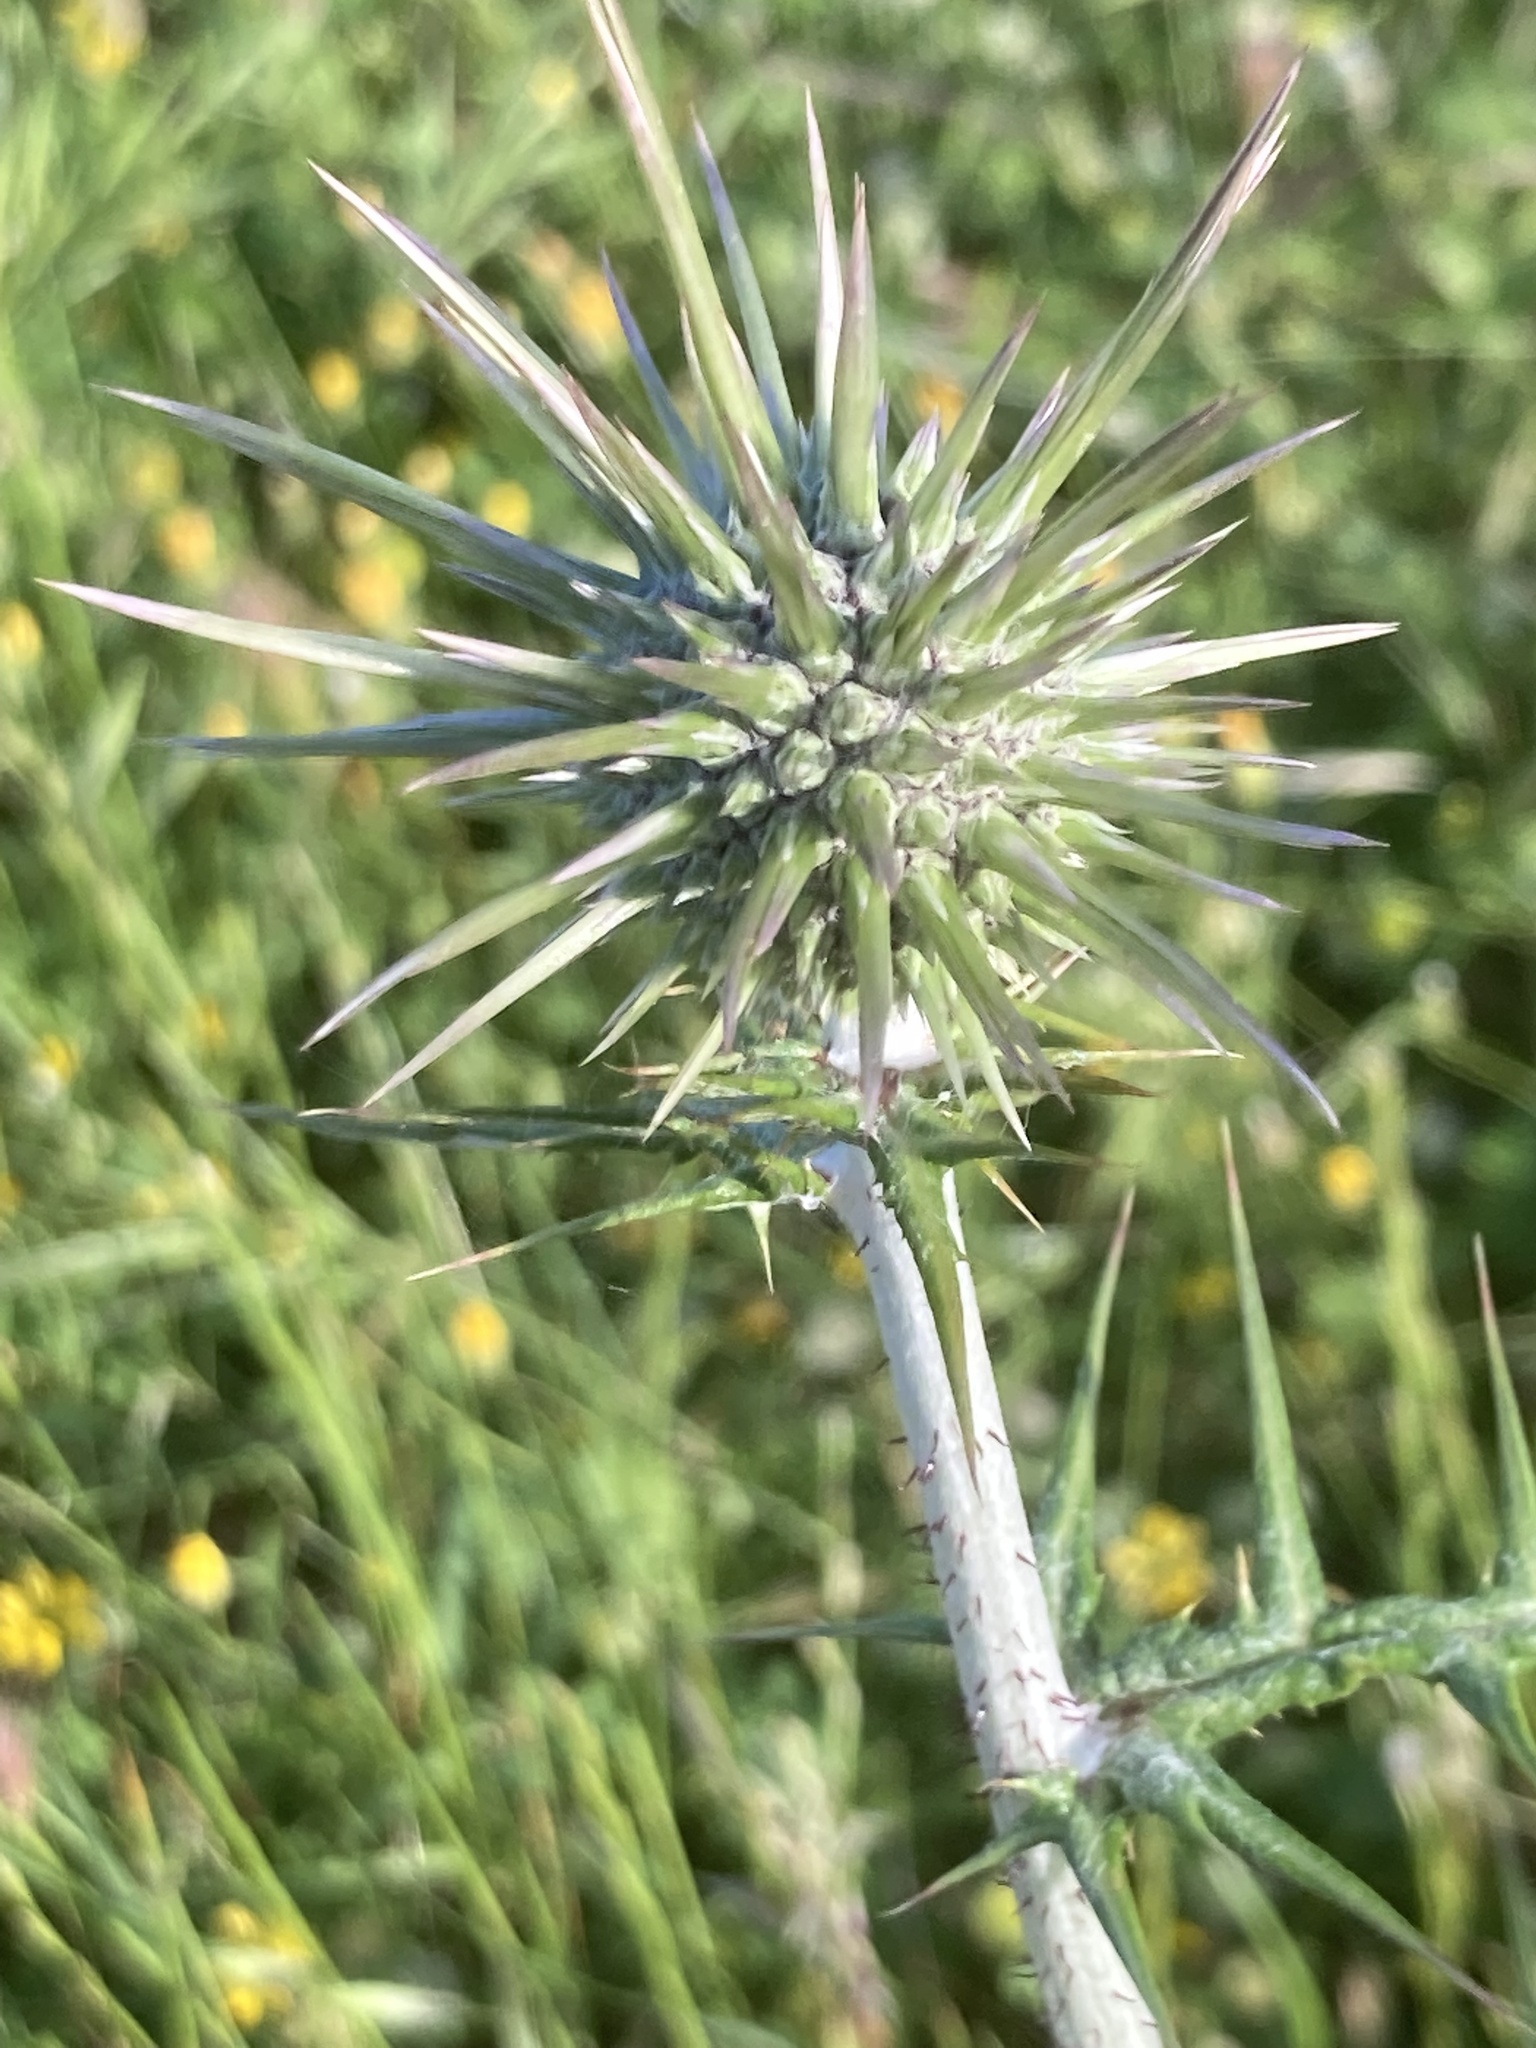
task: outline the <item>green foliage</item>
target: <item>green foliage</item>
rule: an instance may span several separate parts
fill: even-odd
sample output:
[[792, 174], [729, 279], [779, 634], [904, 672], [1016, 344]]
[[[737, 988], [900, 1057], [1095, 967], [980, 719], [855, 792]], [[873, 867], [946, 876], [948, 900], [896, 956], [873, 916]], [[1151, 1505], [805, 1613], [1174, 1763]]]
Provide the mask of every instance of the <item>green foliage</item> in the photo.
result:
[[[236, 766], [133, 742], [134, 733], [282, 737], [410, 718], [427, 677], [371, 673], [384, 633], [452, 619], [466, 644], [506, 636], [501, 608], [296, 487], [271, 485], [90, 387], [161, 391], [287, 427], [477, 513], [493, 487], [520, 482], [537, 542], [590, 557], [607, 536], [529, 428], [427, 354], [387, 355], [373, 337], [395, 294], [303, 168], [315, 156], [419, 226], [629, 422], [646, 396], [580, 294], [606, 243], [669, 381], [685, 364], [640, 198], [573, 10], [502, 5], [160, 5], [119, 76], [81, 69], [86, 11], [14, 6], [0, 22], [0, 412], [0, 1579], [35, 1561], [86, 1577], [113, 1632], [47, 1682], [8, 1679], [1, 1710], [3, 2041], [236, 2039], [210, 1972], [286, 1987], [255, 2038], [646, 2040], [781, 2041], [1033, 2041], [1032, 1987], [1003, 1893], [983, 1887], [891, 1922], [878, 1914], [974, 1849], [979, 1830], [946, 1660], [861, 1625], [891, 1611], [937, 1620], [886, 1485], [903, 1480], [864, 1309], [816, 1218], [776, 1207], [772, 1300], [741, 1217], [665, 1220], [410, 1287], [410, 1272], [653, 1194], [671, 1167], [636, 1134], [627, 1011], [685, 972], [633, 930], [445, 1057], [428, 1103], [579, 1111], [623, 1136], [618, 1149], [362, 1146], [228, 1116], [224, 1102], [356, 1103], [520, 957], [519, 932], [392, 982], [385, 1001], [301, 1057], [315, 1024], [455, 919], [490, 917], [581, 850], [554, 808], [402, 801], [393, 759]], [[1260, 713], [1283, 747], [1234, 729], [1241, 750], [1313, 756], [1318, 819], [1388, 843], [1349, 864], [1172, 827], [1163, 858], [1213, 874], [1229, 893], [1199, 897], [1139, 869], [1153, 915], [1306, 1059], [1366, 1162], [1293, 1118], [1257, 1061], [1117, 1059], [1169, 1041], [1136, 990], [1088, 970], [1101, 1076], [1143, 1087], [1030, 1111], [1037, 1165], [1000, 1157], [1044, 1234], [967, 1180], [967, 1230], [1032, 1500], [1059, 1442], [1119, 1177], [1059, 1171], [1052, 1150], [1133, 1168], [1140, 1185], [1104, 1402], [1096, 1568], [1156, 1501], [1205, 1521], [1213, 1625], [1240, 1611], [1252, 1516], [1215, 1119], [1232, 1118], [1314, 1537], [1329, 1583], [1360, 1602], [1473, 1591], [1496, 1555], [1492, 1439], [1468, 1243], [1484, 1235], [1517, 1394], [1529, 1413], [1536, 1086], [1530, 1037], [1528, 208], [1529, 24], [1517, 8], [1309, 12], [1311, 50], [1283, 163], [1103, 443], [1106, 473], [1220, 389], [1251, 395], [1255, 444], [1358, 407], [1356, 423], [1254, 479], [1249, 517], [1188, 581], [1177, 623], [1210, 640], [1309, 618], [1402, 617], [1396, 641], [1316, 658], [1307, 713]], [[728, 175], [793, 392], [814, 398], [816, 249], [804, 215], [803, 85], [814, 88], [838, 194], [865, 168], [894, 435], [978, 380], [1049, 281], [983, 447], [1001, 461], [1063, 363], [1085, 364], [1134, 303], [1291, 56], [1230, 8], [850, 7], [773, 3], [636, 14], [675, 136], [695, 103]], [[1392, 1679], [1221, 1750], [1228, 1772], [1504, 1996], [1530, 1999], [1532, 1939], [1520, 1790], [1445, 1690]], [[1138, 1821], [1133, 1879], [1153, 1960], [1188, 2038], [1465, 2048], [1508, 2030], [1289, 1885], [1231, 1876]], [[318, 665], [84, 617], [37, 576], [351, 642]], [[234, 1566], [230, 1607], [208, 1618], [169, 1590], [171, 1545], [206, 1527]], [[530, 616], [516, 685], [556, 710], [595, 684]], [[650, 1018], [646, 1057], [675, 1062], [707, 1021], [686, 997]], [[1230, 809], [1291, 804], [1294, 770], [1234, 773]], [[307, 373], [336, 349], [362, 374], [350, 409], [323, 407]], [[816, 1617], [834, 1634], [795, 1648], [740, 1644]], [[486, 1299], [499, 1314], [465, 1355], [454, 1310]], [[1102, 1669], [1130, 1623], [1111, 1573]], [[1296, 915], [1261, 924], [1243, 892], [1285, 901]]]

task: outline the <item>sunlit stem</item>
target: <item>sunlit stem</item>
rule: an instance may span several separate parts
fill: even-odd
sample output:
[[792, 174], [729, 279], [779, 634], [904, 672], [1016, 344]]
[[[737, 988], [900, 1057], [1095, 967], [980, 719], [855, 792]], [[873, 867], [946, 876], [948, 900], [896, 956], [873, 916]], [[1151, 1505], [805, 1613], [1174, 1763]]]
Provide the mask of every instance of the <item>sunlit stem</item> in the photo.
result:
[[[1094, 1711], [1074, 1698], [1065, 1678], [1038, 1571], [962, 1238], [951, 1178], [945, 1190], [965, 1306], [970, 1399], [976, 1439], [975, 1476], [971, 1474], [935, 1319], [914, 1256], [863, 1148], [839, 1144], [816, 1161], [830, 1182], [826, 1198], [860, 1252], [888, 1357], [953, 1645], [964, 1708], [984, 1780], [990, 1783], [1064, 1763], [1090, 1769], [1101, 1740]], [[1058, 2048], [1151, 2048], [1161, 2040], [1156, 2024], [1059, 1849], [1046, 1845], [1021, 1855], [1010, 1870], [1047, 2019]], [[994, 1828], [1001, 1834], [1020, 1818], [1016, 1795], [999, 1789], [990, 1795]]]

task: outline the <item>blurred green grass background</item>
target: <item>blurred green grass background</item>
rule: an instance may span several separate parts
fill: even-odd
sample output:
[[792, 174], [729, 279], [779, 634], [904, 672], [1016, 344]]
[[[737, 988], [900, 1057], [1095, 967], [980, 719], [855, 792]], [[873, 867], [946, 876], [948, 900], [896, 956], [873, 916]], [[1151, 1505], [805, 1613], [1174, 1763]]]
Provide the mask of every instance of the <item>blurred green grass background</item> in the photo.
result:
[[[394, 688], [94, 622], [33, 580], [64, 576], [256, 616], [388, 630], [490, 618], [372, 518], [168, 436], [93, 387], [124, 384], [282, 421], [557, 544], [593, 538], [524, 433], [438, 355], [385, 255], [357, 239], [304, 160], [379, 192], [636, 417], [595, 263], [605, 245], [674, 363], [677, 342], [635, 181], [572, 0], [70, 0], [55, 11], [12, 0], [0, 20], [0, 2044], [475, 2043], [959, 2048], [1040, 2039], [1011, 1905], [996, 1887], [893, 1924], [877, 1914], [976, 1845], [983, 1824], [945, 1658], [900, 1646], [741, 1648], [719, 1638], [743, 1623], [892, 1610], [930, 1599], [893, 1485], [905, 1472], [856, 1265], [820, 1218], [775, 1223], [777, 1294], [767, 1294], [745, 1224], [669, 1222], [411, 1287], [410, 1272], [652, 1184], [649, 1165], [338, 1148], [236, 1120], [228, 1102], [350, 1103], [490, 976], [471, 955], [307, 1057], [306, 1032], [377, 964], [566, 842], [557, 815], [456, 812], [398, 795], [393, 763], [212, 767], [152, 744], [175, 731], [288, 730], [405, 710]], [[1037, 1233], [977, 1179], [968, 1223], [1027, 1482], [1044, 1474], [1109, 1219], [1128, 1170], [1143, 1189], [1115, 1342], [1104, 1541], [1122, 1606], [1228, 1603], [1251, 1518], [1216, 1119], [1233, 1118], [1326, 1569], [1349, 1595], [1473, 1584], [1493, 1550], [1469, 1239], [1484, 1233], [1517, 1377], [1536, 1367], [1532, 505], [1536, 503], [1536, 5], [1437, 0], [1409, 9], [1171, 0], [697, 0], [635, 9], [677, 126], [698, 106], [801, 357], [810, 333], [799, 91], [814, 89], [840, 179], [870, 177], [894, 410], [907, 421], [949, 402], [1023, 305], [1044, 296], [1003, 431], [1127, 308], [1297, 47], [1312, 51], [1283, 164], [1114, 434], [1131, 445], [1218, 387], [1255, 392], [1255, 438], [1358, 407], [1355, 423], [1259, 481], [1245, 527], [1203, 567], [1177, 623], [1225, 631], [1349, 616], [1401, 618], [1400, 635], [1276, 680], [1311, 706], [1274, 724], [1288, 751], [1321, 755], [1312, 810], [1386, 842], [1347, 860], [1245, 849], [1231, 871], [1296, 906], [1283, 927], [1224, 904], [1166, 912], [1315, 1065], [1343, 1115], [1341, 1139], [1315, 1126], [1253, 1061], [1158, 1069], [1154, 1094], [1040, 1117], [1039, 1135], [1108, 1164], [1018, 1174]], [[1251, 1745], [1244, 1778], [1509, 1995], [1530, 1995], [1536, 1924], [1521, 1868], [1533, 1810], [1444, 1697], [1403, 1685]], [[1340, 1924], [1145, 1827], [1135, 1881], [1192, 2048], [1460, 2043], [1514, 2037]], [[645, 939], [539, 993], [429, 1077], [433, 1103], [527, 1103], [623, 1086], [579, 1060]], [[1123, 989], [1096, 992], [1134, 1042], [1158, 1028]]]

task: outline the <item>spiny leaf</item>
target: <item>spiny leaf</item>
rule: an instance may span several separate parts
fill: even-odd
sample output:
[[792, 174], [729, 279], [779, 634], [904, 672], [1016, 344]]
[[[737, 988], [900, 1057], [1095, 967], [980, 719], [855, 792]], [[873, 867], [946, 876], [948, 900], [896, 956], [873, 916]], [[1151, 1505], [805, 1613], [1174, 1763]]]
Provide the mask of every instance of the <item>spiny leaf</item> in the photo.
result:
[[598, 1040], [582, 1061], [583, 1066], [592, 1063], [606, 1052], [668, 994], [683, 965], [681, 956], [675, 952], [667, 955], [643, 976], [625, 999], [615, 1009], [604, 1026]]
[[998, 524], [1013, 532], [1039, 513], [1090, 446], [1160, 346], [1222, 242], [1231, 223], [1272, 165], [1284, 130], [1284, 107], [1300, 66], [1293, 66], [1250, 132], [1170, 263], [1148, 287], [1125, 324], [1072, 386], [1007, 502]]
[[904, 878], [898, 900], [907, 909], [994, 1039], [1012, 1055], [1035, 1084], [1065, 1100], [1060, 1079], [1045, 1057], [1038, 1040], [998, 978], [983, 945], [972, 930], [958, 894], [945, 874], [933, 869], [913, 867]]
[[717, 522], [726, 518], [729, 508], [723, 477], [689, 431], [654, 360], [605, 252], [602, 259], [604, 276], [628, 346], [647, 397], [675, 462], [698, 500]]
[[303, 733], [248, 733], [228, 736], [201, 734], [176, 735], [171, 744], [192, 751], [232, 758], [421, 758], [456, 754], [491, 740], [506, 740], [509, 733], [537, 735], [537, 744], [550, 737], [551, 714], [535, 710], [515, 709], [498, 712], [470, 712], [422, 715], [375, 725], [362, 725]]
[[1474, 1251], [1482, 1324], [1492, 1386], [1500, 1479], [1501, 1544], [1495, 1567], [1495, 1581], [1531, 1597], [1536, 1595], [1536, 1475], [1497, 1320], [1482, 1237], [1474, 1237]]
[[[363, 1107], [370, 1107], [447, 1053], [483, 1025], [611, 935], [622, 924], [649, 907], [655, 899], [642, 896], [605, 896], [587, 907], [487, 993], [464, 1011], [368, 1096]], [[571, 878], [568, 870], [554, 880]]]
[[772, 476], [782, 476], [782, 459], [765, 407], [753, 381], [743, 374], [739, 354], [665, 124], [616, 0], [588, 0], [588, 12], [607, 65], [613, 89], [655, 204], [672, 273], [692, 329], [706, 383], [722, 420], [752, 446]]
[[653, 1137], [666, 1123], [667, 1119], [682, 1100], [709, 1062], [722, 1048], [725, 1026], [724, 1016], [718, 1011], [709, 1021], [691, 1050], [680, 1065], [676, 1075], [658, 1103], [647, 1128], [647, 1138]]
[[878, 456], [876, 426], [880, 389], [876, 303], [864, 187], [856, 180], [853, 230], [847, 267], [833, 392], [829, 468], [835, 511], [831, 529], [835, 538], [855, 547], [865, 547], [878, 538], [880, 525]]
[[757, 274], [727, 191], [702, 126], [694, 120], [695, 139], [723, 243], [741, 315], [749, 356], [788, 471], [792, 474], [800, 461], [799, 433], [773, 329]]
[[1137, 1906], [1125, 1876], [1124, 1823], [1116, 1818], [1107, 1821], [1079, 1804], [1070, 1816], [1065, 1846], [1069, 1862], [1093, 1910], [1112, 1941], [1130, 1977], [1151, 2012], [1165, 2048], [1177, 2048], [1178, 2037], [1151, 1959]]
[[407, 792], [500, 775], [527, 774], [589, 762], [653, 755], [716, 765], [729, 759], [747, 744], [739, 728], [702, 715], [672, 711], [663, 716], [613, 724], [572, 727], [472, 754], [419, 776], [407, 785]]
[[1253, 1458], [1258, 1520], [1255, 1543], [1254, 1590], [1262, 1623], [1284, 1640], [1305, 1641], [1313, 1619], [1327, 1607], [1324, 1577], [1310, 1533], [1280, 1375], [1262, 1296], [1236, 1170], [1230, 1130], [1223, 1120], [1222, 1137], [1235, 1276], [1242, 1321], [1253, 1438]]
[[1087, 661], [1074, 671], [1074, 682], [1087, 691], [1128, 686], [1151, 692], [1172, 683], [1188, 681], [1255, 663], [1315, 652], [1393, 633], [1398, 629], [1392, 622], [1355, 622], [1332, 626], [1324, 625], [1251, 634], [1207, 641], [1186, 641], [1170, 647], [1106, 654]]
[[954, 508], [971, 464], [979, 450], [1000, 393], [1037, 316], [1033, 309], [1013, 330], [983, 374], [954, 425], [937, 452], [932, 468], [911, 501], [910, 521], [914, 548], [919, 554], [947, 542], [953, 532]]
[[1095, 1513], [1096, 1491], [1096, 1436], [1110, 1321], [1134, 1204], [1134, 1189], [1127, 1189], [1097, 1288], [1072, 1399], [1055, 1452], [1051, 1482], [1035, 1521], [1036, 1557], [1047, 1602], [1065, 1645], [1077, 1645], [1085, 1635], [1098, 1605], [1101, 1580], [1096, 1563]]
[[1530, 2029], [1512, 2007], [1488, 1991], [1439, 1950], [1367, 1884], [1246, 1793], [1209, 1758], [1160, 1745], [1146, 1747], [1126, 1788], [1131, 1806], [1160, 1812], [1197, 1840], [1208, 1835], [1236, 1851], [1249, 1862], [1308, 1891], [1433, 1967], [1485, 2008]]
[[1076, 1773], [1064, 1767], [1002, 1781], [1024, 1812], [989, 1844], [887, 1912], [884, 1917], [896, 1918], [978, 1878], [1002, 1871], [1026, 1852], [1047, 1842], [1062, 1842], [1082, 1789]]
[[1532, 1730], [1522, 1694], [1521, 1674], [1502, 1645], [1496, 1643], [1469, 1649], [1466, 1655], [1438, 1666], [1436, 1673], [1460, 1704], [1491, 1734], [1505, 1755], [1536, 1787], [1536, 1736]]
[[830, 450], [843, 312], [843, 289], [834, 210], [823, 143], [809, 92], [804, 98], [818, 265], [818, 297], [814, 349], [814, 441], [824, 466]]
[[751, 1205], [760, 1200], [760, 1192], [729, 1175], [715, 1175], [679, 1189], [672, 1189], [571, 1220], [545, 1226], [523, 1237], [411, 1275], [412, 1280], [430, 1279], [555, 1242], [686, 1212], [717, 1212]]
[[735, 1644], [795, 1642], [810, 1639], [895, 1641], [926, 1645], [947, 1645], [950, 1639], [947, 1623], [941, 1616], [891, 1614], [848, 1620], [813, 1620], [735, 1629], [721, 1633], [715, 1640]]
[[783, 731], [802, 718], [812, 702], [812, 693], [801, 668], [789, 661], [734, 659], [709, 659], [692, 662], [640, 656], [635, 666], [678, 688], [706, 696], [751, 720], [762, 732]]
[[812, 656], [833, 654], [842, 642], [842, 622], [818, 584], [813, 548], [790, 501], [774, 489], [750, 444], [727, 428], [727, 440], [734, 458], [747, 520], [759, 545], [776, 604], [778, 631], [792, 652]]
[[1082, 763], [1069, 763], [1054, 757], [1030, 763], [1032, 772], [1049, 778], [1050, 791], [1058, 796], [1113, 817], [1116, 813], [1147, 816], [1236, 837], [1247, 837], [1299, 848], [1368, 848], [1380, 843], [1350, 832], [1227, 810], [1202, 797], [1149, 785], [1146, 781]]

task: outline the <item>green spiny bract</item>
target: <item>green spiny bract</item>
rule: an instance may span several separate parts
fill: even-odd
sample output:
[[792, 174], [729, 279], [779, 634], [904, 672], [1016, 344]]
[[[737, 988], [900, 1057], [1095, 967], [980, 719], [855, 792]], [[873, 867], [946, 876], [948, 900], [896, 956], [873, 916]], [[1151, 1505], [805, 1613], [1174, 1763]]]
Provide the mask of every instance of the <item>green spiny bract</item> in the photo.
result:
[[[677, 164], [615, 0], [588, 4], [655, 205], [681, 304], [688, 419], [661, 377], [616, 280], [612, 292], [670, 467], [405, 226], [341, 186], [335, 188], [425, 280], [434, 320], [536, 434], [634, 564], [619, 569], [530, 543], [336, 455], [194, 407], [144, 400], [219, 442], [416, 528], [464, 578], [570, 631], [581, 651], [567, 657], [436, 633], [431, 651], [249, 624], [92, 592], [97, 602], [197, 634], [460, 691], [480, 706], [341, 734], [192, 742], [222, 752], [378, 751], [448, 757], [421, 784], [540, 787], [579, 804], [593, 843], [549, 879], [488, 902], [381, 975], [315, 1033], [320, 1038], [406, 976], [552, 911], [566, 914], [554, 936], [398, 1070], [381, 1094], [641, 913], [671, 928], [658, 962], [611, 1018], [599, 1050], [623, 1037], [680, 978], [714, 993], [715, 1016], [657, 1112], [663, 1117], [743, 1022], [834, 1040], [872, 1125], [892, 1066], [940, 1057], [958, 1087], [975, 1071], [1017, 1131], [1012, 1081], [1060, 1094], [1063, 1082], [1026, 1008], [1074, 958], [1091, 953], [1126, 973], [1211, 1044], [1220, 1025], [1313, 1085], [1217, 980], [1139, 914], [1134, 879], [1177, 880], [1261, 904], [1265, 900], [1182, 868], [1139, 836], [1145, 823], [1183, 825], [1308, 847], [1359, 844], [1352, 835], [1225, 810], [1202, 794], [1232, 760], [1210, 742], [1219, 711], [1268, 701], [1185, 692], [1199, 678], [1384, 632], [1360, 623], [1197, 641], [1175, 633], [1141, 638], [1141, 621], [1219, 537], [1184, 538], [1190, 515], [1311, 437], [1304, 433], [1203, 475], [1203, 464], [1243, 409], [1229, 398], [1204, 406], [1061, 509], [1060, 490], [1154, 353], [1280, 145], [1289, 80], [1260, 118], [1177, 253], [1097, 358], [1053, 384], [1006, 460], [983, 480], [972, 471], [1028, 322], [1003, 345], [947, 435], [929, 418], [900, 453], [888, 449], [868, 222], [859, 187], [845, 260], [815, 118], [807, 109], [819, 284], [811, 417], [798, 419], [756, 274], [708, 146], [699, 147], [745, 342], [728, 316]], [[893, 1050], [902, 1024], [916, 1052]]]

